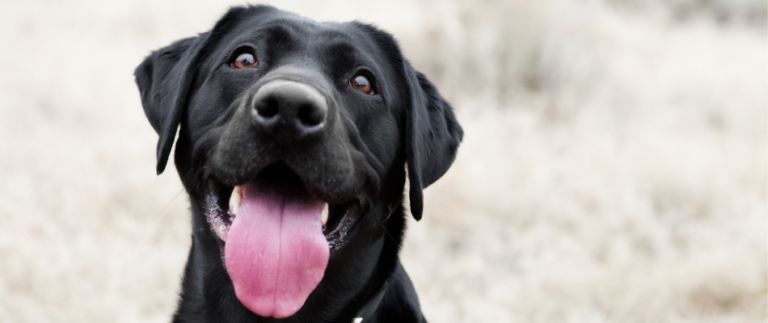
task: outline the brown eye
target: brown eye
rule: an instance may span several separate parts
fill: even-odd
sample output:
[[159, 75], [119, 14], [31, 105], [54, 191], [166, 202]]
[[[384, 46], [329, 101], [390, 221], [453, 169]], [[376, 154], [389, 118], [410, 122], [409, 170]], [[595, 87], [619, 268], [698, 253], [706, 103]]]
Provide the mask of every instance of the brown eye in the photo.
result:
[[253, 54], [247, 53], [242, 53], [236, 57], [232, 65], [233, 68], [241, 69], [242, 68], [249, 68], [253, 67], [256, 63], [256, 60]]
[[350, 83], [353, 88], [357, 90], [370, 95], [375, 94], [371, 83], [365, 76], [359, 75], [355, 75], [350, 79]]

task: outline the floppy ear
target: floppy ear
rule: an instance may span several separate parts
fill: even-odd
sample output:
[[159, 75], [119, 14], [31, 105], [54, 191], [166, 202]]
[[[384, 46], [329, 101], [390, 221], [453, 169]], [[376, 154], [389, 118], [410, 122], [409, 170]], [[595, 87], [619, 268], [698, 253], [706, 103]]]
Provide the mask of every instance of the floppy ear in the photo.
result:
[[411, 93], [410, 97], [411, 105], [405, 110], [405, 151], [407, 166], [407, 174], [411, 213], [416, 220], [421, 220], [423, 208], [423, 189], [438, 180], [448, 169], [454, 161], [458, 147], [463, 137], [463, 130], [456, 119], [451, 107], [439, 93], [432, 83], [422, 74], [414, 70], [409, 63], [405, 61], [405, 71]]
[[184, 107], [186, 103], [191, 85], [196, 70], [194, 62], [207, 34], [202, 34], [197, 37], [186, 38], [153, 52], [137, 67], [134, 73], [140, 93], [144, 111], [152, 126], [159, 136], [157, 148], [157, 175], [161, 174], [165, 169]]

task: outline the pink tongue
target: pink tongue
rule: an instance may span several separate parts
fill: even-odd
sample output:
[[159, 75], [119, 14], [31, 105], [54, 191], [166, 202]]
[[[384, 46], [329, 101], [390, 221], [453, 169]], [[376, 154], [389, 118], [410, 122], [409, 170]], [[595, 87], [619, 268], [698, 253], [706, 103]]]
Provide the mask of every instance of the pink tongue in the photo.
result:
[[324, 205], [321, 201], [306, 197], [280, 195], [275, 192], [249, 184], [243, 187], [243, 200], [237, 216], [230, 228], [225, 246], [225, 260], [227, 270], [233, 282], [237, 298], [248, 308], [260, 316], [282, 318], [295, 314], [301, 307], [322, 278], [329, 258], [329, 246], [323, 233], [320, 218]]

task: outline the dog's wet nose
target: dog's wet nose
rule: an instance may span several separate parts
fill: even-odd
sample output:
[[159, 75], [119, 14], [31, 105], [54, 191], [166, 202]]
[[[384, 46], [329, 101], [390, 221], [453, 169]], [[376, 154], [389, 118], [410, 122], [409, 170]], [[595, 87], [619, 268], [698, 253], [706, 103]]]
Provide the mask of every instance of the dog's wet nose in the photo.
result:
[[318, 90], [306, 84], [285, 80], [275, 80], [262, 85], [254, 95], [251, 101], [251, 114], [254, 126], [262, 133], [277, 136], [285, 140], [295, 140], [320, 134], [325, 124], [328, 112], [328, 106], [325, 98]]

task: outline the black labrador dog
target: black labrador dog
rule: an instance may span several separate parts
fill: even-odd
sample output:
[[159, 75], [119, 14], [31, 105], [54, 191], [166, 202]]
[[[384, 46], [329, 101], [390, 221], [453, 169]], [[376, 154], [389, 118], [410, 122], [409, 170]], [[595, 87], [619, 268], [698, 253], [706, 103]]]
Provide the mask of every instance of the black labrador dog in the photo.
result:
[[451, 108], [425, 76], [414, 70], [402, 55], [392, 35], [360, 22], [320, 23], [268, 6], [232, 7], [210, 31], [178, 41], [149, 55], [134, 72], [145, 114], [160, 137], [157, 148], [157, 173], [164, 172], [176, 134], [175, 165], [191, 201], [193, 238], [174, 322], [424, 322], [417, 295], [398, 258], [408, 212], [420, 220], [423, 206], [422, 190], [442, 176], [453, 163], [463, 132]]

